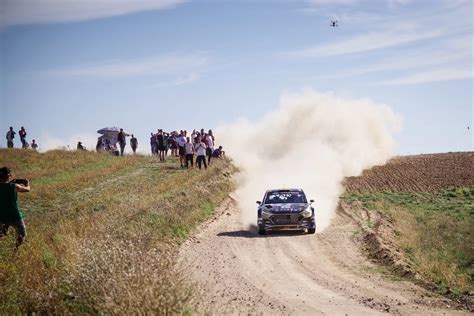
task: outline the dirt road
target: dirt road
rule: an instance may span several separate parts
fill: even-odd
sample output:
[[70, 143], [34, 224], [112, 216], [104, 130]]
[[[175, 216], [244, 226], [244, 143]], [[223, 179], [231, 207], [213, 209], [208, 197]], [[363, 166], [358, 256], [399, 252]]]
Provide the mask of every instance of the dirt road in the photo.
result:
[[201, 313], [208, 312], [215, 314], [255, 314], [272, 315], [279, 314], [312, 315], [324, 314], [333, 315], [365, 315], [382, 314], [405, 315], [413, 314], [434, 315], [450, 315], [467, 313], [454, 310], [444, 298], [432, 294], [410, 282], [391, 279], [388, 275], [384, 276], [374, 264], [370, 263], [360, 251], [354, 236], [358, 227], [340, 211], [331, 226], [323, 232], [315, 235], [304, 235], [297, 233], [277, 233], [261, 236], [241, 223], [238, 209], [229, 201], [219, 209], [215, 218], [205, 224], [197, 235], [186, 242], [180, 250], [180, 261], [188, 267], [193, 279], [199, 283], [203, 291]]

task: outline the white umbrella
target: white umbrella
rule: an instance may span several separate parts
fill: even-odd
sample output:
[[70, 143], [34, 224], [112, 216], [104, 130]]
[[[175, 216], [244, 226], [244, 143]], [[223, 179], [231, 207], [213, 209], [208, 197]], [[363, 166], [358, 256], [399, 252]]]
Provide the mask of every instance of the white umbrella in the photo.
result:
[[97, 133], [111, 137], [117, 137], [117, 135], [120, 131], [120, 128], [116, 127], [104, 127], [106, 128], [99, 129], [97, 132]]

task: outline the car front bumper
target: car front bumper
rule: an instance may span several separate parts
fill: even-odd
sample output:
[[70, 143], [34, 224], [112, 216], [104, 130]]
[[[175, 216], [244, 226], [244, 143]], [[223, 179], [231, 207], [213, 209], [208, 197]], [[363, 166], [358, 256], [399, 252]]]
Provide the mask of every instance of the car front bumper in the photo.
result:
[[312, 217], [304, 217], [300, 214], [276, 214], [270, 216], [266, 218], [258, 217], [258, 225], [259, 229], [272, 230], [299, 230], [306, 229], [315, 228], [315, 219]]

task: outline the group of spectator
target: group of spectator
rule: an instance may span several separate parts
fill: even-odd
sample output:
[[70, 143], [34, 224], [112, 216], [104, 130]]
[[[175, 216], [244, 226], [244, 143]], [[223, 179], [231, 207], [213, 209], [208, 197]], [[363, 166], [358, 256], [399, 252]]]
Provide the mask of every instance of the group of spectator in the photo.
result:
[[[189, 136], [186, 130], [181, 130], [179, 133], [175, 131], [168, 133], [159, 128], [156, 134], [151, 133], [150, 142], [152, 155], [159, 156], [160, 161], [164, 161], [170, 149], [172, 156], [180, 157], [180, 163], [182, 168], [194, 168], [194, 156], [196, 156], [196, 166], [201, 170], [203, 165], [206, 170], [212, 158], [219, 158], [226, 154], [221, 147], [215, 148], [215, 138], [212, 130], [205, 132], [203, 128], [199, 131], [194, 130]], [[0, 169], [0, 208], [3, 210], [0, 213], [0, 238], [5, 237], [12, 226], [17, 232], [17, 236], [16, 249], [24, 242], [26, 236], [26, 227], [23, 219], [23, 215], [18, 206], [17, 193], [30, 192], [30, 185], [28, 179], [12, 179], [12, 174], [10, 168], [4, 167]], [[117, 148], [109, 139], [101, 139], [100, 137], [96, 148], [98, 152], [103, 151], [108, 151], [117, 155], [123, 155], [126, 144], [126, 137], [131, 135], [125, 134], [121, 128], [115, 140], [116, 140], [120, 147], [120, 152]], [[27, 132], [23, 126], [18, 133], [22, 144], [22, 148], [26, 148], [30, 147], [35, 150], [39, 147], [33, 139], [31, 146], [26, 140]], [[6, 136], [8, 144], [8, 148], [13, 148], [16, 134], [11, 126]], [[138, 141], [132, 133], [130, 141], [130, 146], [135, 154], [138, 145]], [[77, 150], [86, 150], [80, 140], [77, 145]]]
[[220, 157], [225, 154], [221, 146], [215, 149], [215, 137], [211, 129], [206, 133], [203, 128], [199, 131], [195, 130], [189, 135], [186, 130], [168, 132], [164, 132], [162, 129], [158, 129], [157, 134], [151, 133], [150, 140], [151, 151], [152, 155], [159, 156], [160, 161], [165, 161], [165, 158], [171, 149], [171, 156], [180, 157], [180, 164], [182, 168], [194, 168], [194, 157], [196, 154], [196, 166], [200, 169], [202, 169], [203, 164], [205, 169], [211, 162], [211, 157]]
[[[27, 134], [26, 129], [22, 126], [18, 132], [18, 134], [20, 138], [22, 148], [26, 149], [30, 147], [34, 150], [37, 150], [38, 146], [38, 145], [35, 140], [36, 139], [33, 139], [31, 144], [28, 143], [26, 139]], [[7, 147], [10, 148], [14, 148], [14, 143], [15, 135], [17, 134], [13, 129], [13, 127], [10, 127], [6, 134], [7, 143]]]
[[[151, 133], [150, 140], [151, 151], [152, 155], [159, 157], [160, 161], [164, 161], [169, 152], [171, 156], [180, 157], [180, 164], [182, 168], [194, 168], [195, 164], [199, 169], [206, 168], [211, 162], [212, 157], [219, 158], [225, 154], [221, 146], [216, 148], [215, 144], [216, 140], [212, 130], [195, 130], [190, 134], [185, 130], [166, 132], [159, 128], [156, 133]], [[126, 138], [131, 135], [130, 146], [135, 155], [138, 145], [138, 140], [133, 134], [128, 135], [121, 128], [115, 139], [99, 137], [96, 147], [96, 152], [108, 152], [114, 155], [123, 156], [126, 145]], [[23, 148], [31, 148], [37, 151], [38, 145], [33, 138], [31, 145], [26, 141], [27, 131], [22, 126], [18, 133]], [[16, 133], [11, 126], [6, 135], [7, 143], [7, 148], [14, 148], [14, 141]], [[80, 140], [76, 147], [79, 150], [87, 150]]]

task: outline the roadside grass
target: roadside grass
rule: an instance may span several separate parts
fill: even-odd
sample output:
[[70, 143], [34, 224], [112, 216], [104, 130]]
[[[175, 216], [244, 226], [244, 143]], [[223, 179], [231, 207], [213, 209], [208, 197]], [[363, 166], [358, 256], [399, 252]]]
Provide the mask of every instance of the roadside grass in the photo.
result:
[[438, 292], [445, 294], [452, 293], [457, 295], [472, 292], [474, 288], [474, 194], [474, 187], [456, 187], [434, 192], [386, 192], [364, 193], [345, 193], [341, 198], [348, 204], [358, 201], [369, 210], [386, 212], [395, 220], [396, 226], [395, 234], [399, 247], [412, 267], [426, 279], [436, 284]]
[[27, 150], [0, 150], [0, 166], [9, 166], [16, 177], [25, 177], [31, 179], [32, 193], [19, 194], [20, 208], [24, 211], [28, 234], [27, 242], [14, 252], [14, 231], [0, 241], [0, 314], [31, 313], [124, 313], [130, 311], [137, 313], [171, 314], [191, 311], [194, 305], [193, 286], [187, 283], [185, 272], [176, 270], [174, 255], [178, 245], [187, 238], [195, 227], [213, 213], [214, 205], [219, 205], [232, 189], [231, 176], [234, 170], [229, 160], [217, 160], [205, 171], [180, 169], [178, 159], [172, 158], [161, 164], [155, 157], [135, 156], [118, 157], [79, 151], [53, 151], [42, 154]]

